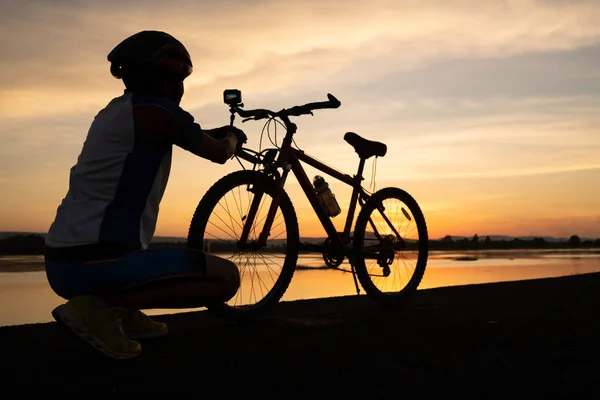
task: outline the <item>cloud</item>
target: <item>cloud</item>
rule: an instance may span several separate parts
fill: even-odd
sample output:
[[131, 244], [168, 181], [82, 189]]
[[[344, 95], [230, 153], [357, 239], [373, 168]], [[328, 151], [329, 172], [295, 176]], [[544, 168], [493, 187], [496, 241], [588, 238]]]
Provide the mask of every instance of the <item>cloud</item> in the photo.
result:
[[[148, 1], [33, 0], [17, 2], [0, 1], [0, 170], [7, 172], [0, 179], [7, 193], [22, 193], [27, 182], [27, 196], [13, 194], [11, 202], [37, 211], [35, 218], [50, 218], [67, 185], [68, 169], [74, 162], [94, 115], [114, 97], [121, 94], [123, 84], [110, 76], [106, 54], [124, 38], [142, 29], [168, 30], [185, 43], [194, 58], [195, 72], [187, 81], [183, 104], [205, 127], [227, 124], [229, 114], [221, 99], [223, 88], [242, 88], [246, 107], [279, 108], [324, 99], [329, 91], [343, 102], [339, 109], [316, 112], [314, 116], [298, 118], [297, 143], [309, 153], [346, 172], [354, 172], [359, 158], [341, 137], [350, 130], [388, 145], [388, 155], [377, 162], [377, 185], [410, 186], [431, 205], [451, 194], [457, 207], [465, 206], [464, 193], [477, 193], [482, 203], [490, 196], [498, 206], [509, 200], [497, 196], [497, 188], [488, 186], [478, 192], [472, 188], [473, 182], [492, 181], [515, 182], [505, 195], [522, 198], [521, 207], [535, 206], [522, 195], [521, 184], [532, 198], [534, 182], [564, 183], [559, 177], [568, 175], [567, 184], [579, 177], [569, 190], [570, 210], [587, 204], [589, 181], [597, 180], [600, 145], [597, 134], [600, 123], [600, 77], [596, 71], [600, 56], [600, 9], [594, 1], [373, 0], [321, 1], [230, 0], [214, 1]], [[163, 209], [187, 211], [215, 178], [238, 167], [233, 163], [218, 169], [178, 150]], [[252, 147], [257, 147], [261, 123], [244, 124]], [[42, 210], [33, 203], [42, 192], [50, 205]], [[368, 183], [372, 163], [364, 173]], [[201, 165], [202, 176], [193, 175]], [[452, 192], [458, 181], [461, 191]], [[543, 195], [551, 186], [538, 189]]]
[[173, 33], [189, 47], [197, 67], [189, 82], [189, 105], [196, 108], [215, 101], [214, 93], [222, 91], [226, 82], [234, 82], [258, 93], [280, 92], [287, 88], [317, 87], [327, 82], [334, 87], [353, 82], [370, 83], [382, 75], [415, 68], [439, 60], [460, 57], [478, 58], [485, 57], [501, 58], [526, 52], [562, 51], [598, 43], [600, 27], [596, 24], [600, 11], [593, 2], [551, 3], [540, 1], [394, 1], [376, 0], [371, 2], [353, 1], [321, 1], [308, 7], [301, 1], [280, 2], [272, 1], [172, 2], [165, 8], [163, 2], [118, 2], [63, 1], [59, 2], [22, 2], [5, 5], [8, 10], [0, 20], [0, 46], [4, 53], [0, 65], [0, 94], [21, 99], [38, 99], [50, 107], [2, 107], [0, 117], [58, 113], [69, 108], [68, 100], [83, 94], [89, 99], [80, 107], [97, 107], [110, 91], [120, 86], [109, 75], [106, 54], [121, 40], [140, 29], [162, 29]]
[[454, 173], [445, 173], [437, 171], [435, 175], [431, 174], [424, 174], [420, 175], [414, 173], [404, 179], [413, 180], [429, 179], [433, 177], [440, 180], [449, 179], [480, 178], [490, 178], [513, 177], [526, 176], [545, 175], [585, 171], [592, 171], [600, 174], [600, 163], [595, 164], [581, 165], [539, 167], [517, 168], [507, 168], [501, 167], [497, 170], [492, 170], [474, 171]]
[[[434, 100], [396, 105], [387, 105], [384, 100], [371, 104], [371, 108], [362, 109], [357, 105], [350, 105], [333, 124], [334, 117], [324, 112], [317, 122], [308, 120], [315, 127], [297, 135], [297, 143], [306, 151], [335, 165], [355, 165], [357, 158], [350, 146], [342, 140], [343, 133], [349, 130], [355, 131], [368, 139], [385, 142], [389, 153], [377, 163], [379, 179], [398, 180], [411, 180], [508, 176], [555, 173], [563, 171], [597, 168], [600, 157], [600, 141], [597, 134], [600, 123], [600, 99], [595, 97], [577, 96], [564, 98], [528, 98], [524, 99], [500, 98], [481, 100], [475, 105], [468, 101]], [[319, 144], [326, 139], [329, 145], [325, 148]], [[441, 117], [436, 110], [444, 110]], [[479, 109], [479, 113], [474, 113], [473, 108]]]

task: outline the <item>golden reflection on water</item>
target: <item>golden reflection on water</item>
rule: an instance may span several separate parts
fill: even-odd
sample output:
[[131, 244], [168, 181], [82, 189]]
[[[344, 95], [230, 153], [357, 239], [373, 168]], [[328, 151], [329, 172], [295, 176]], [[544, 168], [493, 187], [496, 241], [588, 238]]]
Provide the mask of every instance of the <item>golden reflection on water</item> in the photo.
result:
[[[21, 284], [0, 284], [0, 326], [33, 323], [47, 322], [53, 320], [50, 312], [57, 306], [65, 302], [65, 300], [56, 295], [43, 279], [35, 279], [35, 283]], [[44, 280], [46, 275], [42, 272], [37, 272], [41, 275]], [[11, 275], [16, 273], [8, 273]]]
[[[500, 258], [480, 259], [476, 261], [455, 261], [451, 259], [432, 256], [428, 263], [425, 275], [419, 287], [420, 290], [428, 288], [552, 277], [571, 275], [593, 272], [600, 272], [600, 254], [581, 257], [560, 255], [536, 258]], [[65, 301], [53, 293], [46, 281], [45, 273], [43, 272], [0, 273], [0, 326], [31, 323], [47, 322], [52, 320], [50, 312], [55, 307]], [[281, 301], [289, 301], [303, 299], [352, 295], [357, 294], [351, 274], [333, 270], [311, 270], [297, 269], [291, 283]], [[320, 257], [302, 255], [299, 260], [300, 265], [316, 267], [322, 264]], [[182, 312], [191, 310], [170, 310], [156, 309], [146, 311], [151, 315]], [[345, 262], [342, 267], [348, 268]]]

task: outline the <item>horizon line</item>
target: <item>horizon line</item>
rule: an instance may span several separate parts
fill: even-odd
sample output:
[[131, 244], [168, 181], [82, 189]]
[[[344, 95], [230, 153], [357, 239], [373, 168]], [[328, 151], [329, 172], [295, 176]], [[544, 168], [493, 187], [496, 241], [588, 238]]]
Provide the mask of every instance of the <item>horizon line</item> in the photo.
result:
[[[564, 239], [568, 239], [572, 236], [576, 236], [582, 239], [590, 239], [595, 240], [600, 239], [600, 236], [596, 237], [586, 236], [581, 236], [577, 234], [574, 234], [566, 236], [538, 235], [518, 235], [496, 234], [485, 234], [462, 235], [456, 235], [449, 234], [436, 238], [427, 238], [430, 240], [439, 240], [443, 239], [447, 236], [454, 238], [458, 237], [461, 238], [472, 238], [476, 235], [480, 238], [493, 237], [520, 238], [541, 238]], [[19, 231], [0, 231], [0, 234], [28, 234], [44, 236], [48, 233], [44, 232]], [[161, 235], [154, 235], [152, 239], [157, 238], [171, 238], [187, 240], [187, 236]], [[326, 239], [328, 236], [300, 236], [300, 239]], [[277, 240], [283, 240], [282, 238]]]

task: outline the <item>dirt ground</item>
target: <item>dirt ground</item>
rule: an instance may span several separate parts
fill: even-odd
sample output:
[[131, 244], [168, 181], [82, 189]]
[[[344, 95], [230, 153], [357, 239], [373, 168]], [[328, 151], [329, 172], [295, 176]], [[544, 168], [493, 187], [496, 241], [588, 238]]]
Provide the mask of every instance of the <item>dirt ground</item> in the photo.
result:
[[0, 327], [0, 351], [2, 388], [8, 393], [75, 394], [79, 398], [103, 397], [107, 394], [155, 392], [176, 396], [180, 391], [201, 398], [251, 396], [257, 398], [297, 399], [332, 398], [433, 398], [448, 399], [477, 398], [541, 398], [546, 396], [600, 398], [600, 273], [569, 277], [419, 290], [402, 310], [389, 311], [363, 295], [281, 303], [271, 314], [249, 324], [241, 324], [225, 321], [205, 311], [155, 317], [169, 324], [170, 333], [167, 337], [142, 341], [143, 353], [138, 359], [115, 361], [98, 354], [55, 323]]

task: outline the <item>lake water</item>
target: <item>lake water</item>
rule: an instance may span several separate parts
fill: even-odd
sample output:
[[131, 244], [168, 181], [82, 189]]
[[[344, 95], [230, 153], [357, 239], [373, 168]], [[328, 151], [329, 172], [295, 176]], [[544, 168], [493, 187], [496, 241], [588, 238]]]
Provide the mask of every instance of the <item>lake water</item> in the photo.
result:
[[[476, 261], [460, 261], [455, 259], [466, 253], [430, 252], [427, 269], [419, 289], [449, 286], [564, 276], [594, 272], [600, 272], [600, 250], [596, 249], [589, 251], [490, 251], [470, 252], [466, 255], [478, 257]], [[52, 320], [50, 311], [59, 304], [64, 303], [63, 299], [54, 294], [48, 285], [44, 271], [33, 271], [29, 272], [0, 272], [0, 326], [47, 322]], [[351, 274], [333, 270], [316, 269], [312, 270], [298, 269], [282, 301], [350, 295], [356, 294], [353, 278]], [[41, 256], [0, 257], [0, 263], [30, 265], [43, 262]], [[298, 265], [313, 267], [324, 265], [320, 255], [300, 254]], [[190, 310], [147, 310], [148, 315], [182, 312]]]

